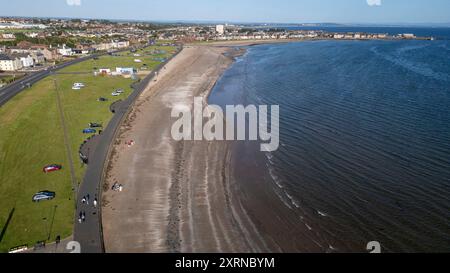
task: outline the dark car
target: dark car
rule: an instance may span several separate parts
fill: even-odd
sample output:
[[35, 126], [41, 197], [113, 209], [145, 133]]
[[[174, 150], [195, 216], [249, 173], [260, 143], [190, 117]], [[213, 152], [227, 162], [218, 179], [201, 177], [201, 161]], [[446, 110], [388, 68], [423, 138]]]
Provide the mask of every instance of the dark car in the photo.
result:
[[48, 173], [61, 170], [62, 168], [62, 166], [57, 164], [53, 164], [51, 165], [46, 166], [43, 168], [43, 172]]
[[38, 202], [46, 200], [51, 200], [55, 198], [56, 197], [56, 193], [55, 192], [47, 191], [42, 191], [35, 194], [32, 199], [33, 202]]
[[100, 102], [105, 102], [109, 100], [106, 98], [101, 97], [97, 100]]
[[102, 128], [103, 127], [102, 124], [98, 123], [89, 123], [89, 127], [92, 128]]
[[96, 130], [91, 128], [87, 128], [83, 130], [83, 134], [91, 134], [96, 133]]

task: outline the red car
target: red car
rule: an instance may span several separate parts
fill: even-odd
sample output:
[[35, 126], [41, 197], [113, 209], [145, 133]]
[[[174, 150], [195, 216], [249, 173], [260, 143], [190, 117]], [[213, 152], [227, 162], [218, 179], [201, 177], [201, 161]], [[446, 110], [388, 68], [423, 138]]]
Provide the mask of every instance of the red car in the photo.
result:
[[49, 165], [43, 168], [43, 172], [48, 173], [61, 170], [63, 166], [54, 164], [53, 165]]

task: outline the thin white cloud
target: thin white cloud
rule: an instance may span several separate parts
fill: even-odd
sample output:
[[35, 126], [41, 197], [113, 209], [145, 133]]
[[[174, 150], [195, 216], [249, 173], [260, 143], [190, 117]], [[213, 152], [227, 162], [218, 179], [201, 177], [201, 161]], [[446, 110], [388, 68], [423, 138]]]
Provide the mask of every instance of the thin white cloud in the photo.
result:
[[81, 0], [66, 0], [67, 5], [72, 6], [81, 6], [82, 2], [81, 4]]
[[382, 0], [367, 0], [367, 4], [370, 6], [381, 6], [382, 4]]

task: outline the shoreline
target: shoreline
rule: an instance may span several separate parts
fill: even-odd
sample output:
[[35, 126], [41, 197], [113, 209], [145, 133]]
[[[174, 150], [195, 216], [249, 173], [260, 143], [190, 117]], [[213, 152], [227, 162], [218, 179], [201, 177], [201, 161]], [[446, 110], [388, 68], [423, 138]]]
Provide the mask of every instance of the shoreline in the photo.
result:
[[[211, 253], [223, 252], [236, 253], [311, 252], [316, 253], [333, 252], [335, 248], [321, 243], [322, 239], [320, 235], [311, 236], [311, 226], [299, 220], [298, 215], [279, 198], [279, 190], [270, 179], [271, 175], [263, 167], [265, 154], [255, 154], [254, 143], [214, 141], [174, 141], [170, 135], [170, 128], [175, 120], [170, 118], [170, 112], [173, 107], [193, 107], [193, 97], [202, 96], [206, 105], [212, 91], [224, 72], [230, 68], [238, 56], [242, 56], [247, 51], [237, 46], [185, 46], [182, 52], [164, 67], [157, 79], [149, 84], [138, 99], [119, 132], [107, 167], [106, 180], [104, 187], [102, 215], [105, 252], [148, 253]], [[124, 192], [113, 192], [109, 190], [116, 181], [124, 186]], [[128, 148], [124, 143], [132, 139], [136, 144]]]
[[[229, 143], [216, 141], [176, 142], [170, 138], [170, 128], [172, 124], [170, 113], [171, 107], [184, 106], [192, 107], [193, 96], [203, 96], [206, 100], [217, 81], [233, 62], [232, 57], [224, 56], [231, 48], [187, 46], [162, 70], [156, 81], [150, 83], [138, 99], [119, 132], [108, 164], [102, 210], [105, 246], [106, 252], [264, 252], [275, 248], [268, 246], [244, 211], [240, 202], [236, 201], [234, 194], [235, 185], [230, 182], [231, 149]], [[124, 185], [124, 191], [119, 193], [108, 190], [115, 181]], [[132, 139], [136, 144], [128, 149], [124, 143]]]

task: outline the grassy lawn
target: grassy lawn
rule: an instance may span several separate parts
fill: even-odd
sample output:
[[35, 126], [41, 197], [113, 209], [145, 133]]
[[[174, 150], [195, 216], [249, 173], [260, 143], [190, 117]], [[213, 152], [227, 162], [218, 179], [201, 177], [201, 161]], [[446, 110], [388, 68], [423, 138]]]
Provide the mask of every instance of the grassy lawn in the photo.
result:
[[[70, 236], [73, 230], [75, 202], [67, 150], [65, 145], [63, 127], [57, 105], [56, 84], [62, 103], [75, 170], [76, 182], [81, 183], [86, 168], [81, 164], [78, 155], [79, 146], [87, 136], [82, 134], [82, 129], [87, 127], [89, 122], [95, 122], [107, 125], [112, 116], [109, 110], [110, 103], [131, 93], [130, 85], [133, 80], [120, 77], [96, 77], [90, 74], [59, 74], [48, 77], [17, 96], [0, 108], [0, 191], [0, 230], [0, 240], [0, 252], [6, 252], [12, 247], [26, 244], [31, 248], [37, 241], [44, 240], [54, 241], [59, 234], [62, 238]], [[55, 200], [36, 203], [31, 201], [33, 195], [42, 189], [56, 192]], [[96, 62], [112, 68], [116, 66], [128, 66], [122, 57], [105, 56]], [[47, 164], [63, 164], [63, 171], [45, 174], [41, 170]], [[61, 72], [80, 71], [90, 67], [93, 61], [88, 61], [66, 68]], [[111, 94], [116, 88], [122, 88], [126, 91], [121, 97], [113, 98]], [[80, 90], [71, 90], [73, 82], [82, 82], [87, 86]], [[109, 102], [97, 102], [98, 97], [108, 98]], [[149, 62], [150, 69], [158, 64]]]
[[[72, 72], [90, 72], [97, 71], [101, 68], [108, 68], [115, 72], [116, 67], [132, 67], [138, 70], [142, 70], [143, 65], [146, 64], [150, 68], [154, 67], [160, 63], [160, 61], [154, 58], [166, 58], [172, 55], [176, 51], [174, 47], [158, 46], [151, 46], [144, 49], [141, 49], [136, 52], [132, 53], [128, 51], [119, 53], [118, 56], [103, 56], [94, 61], [94, 59], [66, 68], [65, 71]], [[158, 50], [165, 52], [162, 54], [151, 54], [153, 50]], [[134, 59], [138, 59], [142, 61], [141, 63], [136, 63]], [[134, 56], [134, 54], [138, 54], [141, 56]]]

